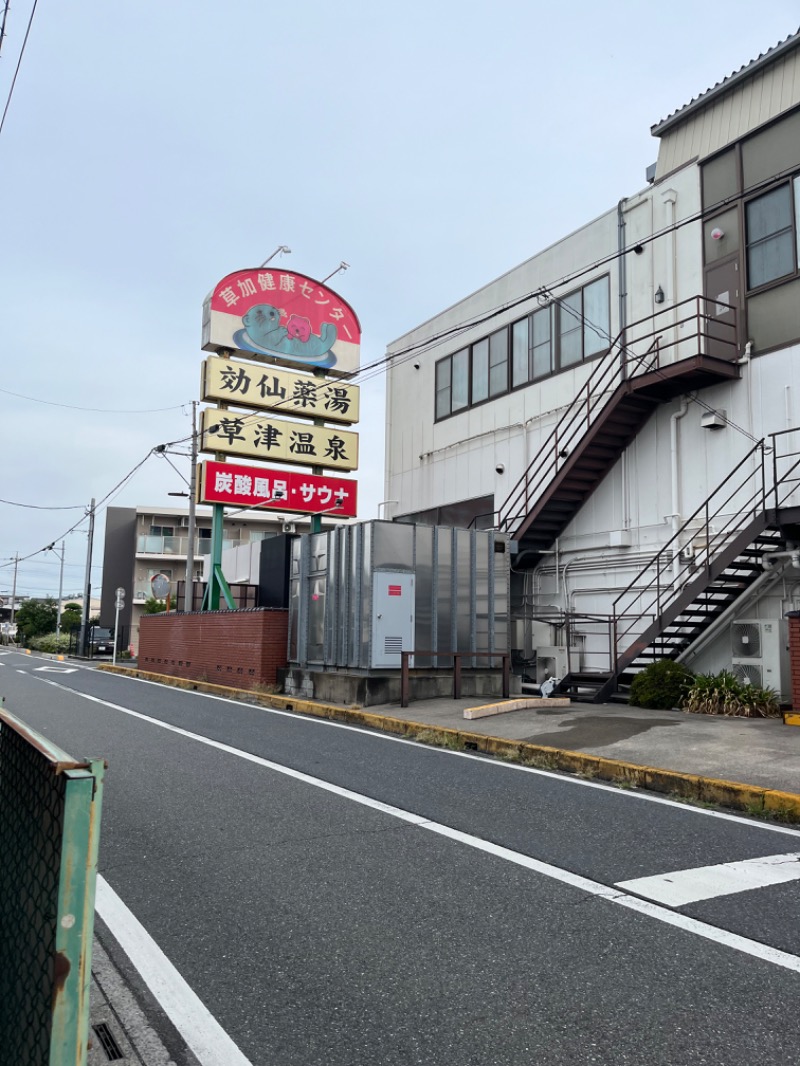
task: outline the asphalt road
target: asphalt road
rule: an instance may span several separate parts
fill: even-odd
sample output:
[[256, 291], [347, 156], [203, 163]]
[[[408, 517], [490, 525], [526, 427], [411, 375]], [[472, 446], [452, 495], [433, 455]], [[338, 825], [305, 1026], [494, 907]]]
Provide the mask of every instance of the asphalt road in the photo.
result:
[[[800, 833], [609, 787], [340, 726], [9, 652], [0, 654], [0, 692], [7, 708], [75, 756], [104, 756], [108, 762], [99, 871], [252, 1066], [361, 1066], [387, 1064], [452, 1066], [577, 1063], [748, 1066], [796, 1061], [800, 1038], [799, 880], [743, 890], [736, 880], [723, 896], [713, 876], [709, 896], [676, 907], [650, 901], [648, 885], [618, 888], [621, 882], [778, 855], [771, 868], [797, 870]], [[203, 1066], [230, 1066], [210, 1052]]]

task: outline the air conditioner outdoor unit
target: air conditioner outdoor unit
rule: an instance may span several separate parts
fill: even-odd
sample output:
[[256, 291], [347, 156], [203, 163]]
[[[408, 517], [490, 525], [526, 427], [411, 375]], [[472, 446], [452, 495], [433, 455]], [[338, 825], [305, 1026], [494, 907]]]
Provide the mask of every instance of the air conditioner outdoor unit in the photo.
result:
[[282, 529], [283, 533], [288, 534], [294, 534], [297, 530], [296, 523], [292, 522], [283, 522]]
[[732, 671], [738, 680], [760, 687], [766, 687], [781, 691], [780, 651], [780, 627], [777, 621], [750, 620], [744, 619], [732, 623], [731, 632]]
[[539, 646], [536, 650], [536, 683], [540, 684], [549, 677], [561, 679], [568, 673], [567, 660], [567, 648], [558, 646]]

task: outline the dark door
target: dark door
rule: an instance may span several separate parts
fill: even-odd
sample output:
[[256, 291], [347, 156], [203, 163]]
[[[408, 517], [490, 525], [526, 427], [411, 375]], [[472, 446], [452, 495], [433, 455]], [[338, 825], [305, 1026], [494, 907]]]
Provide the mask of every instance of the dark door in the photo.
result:
[[709, 317], [706, 322], [706, 343], [704, 349], [704, 354], [727, 360], [733, 360], [739, 357], [739, 350], [737, 324], [740, 317], [741, 297], [740, 272], [738, 257], [706, 268], [705, 280], [706, 308]]

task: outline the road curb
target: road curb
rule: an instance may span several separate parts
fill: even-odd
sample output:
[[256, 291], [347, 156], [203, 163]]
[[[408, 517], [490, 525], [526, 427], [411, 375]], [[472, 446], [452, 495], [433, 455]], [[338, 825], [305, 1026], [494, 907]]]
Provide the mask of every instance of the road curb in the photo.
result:
[[347, 707], [276, 694], [265, 694], [208, 682], [189, 680], [132, 668], [102, 664], [97, 669], [193, 691], [202, 692], [388, 732], [435, 746], [479, 752], [540, 769], [563, 771], [589, 778], [595, 778], [627, 787], [635, 787], [679, 797], [688, 801], [718, 805], [790, 823], [800, 823], [800, 795], [779, 790], [642, 765], [595, 755], [401, 719], [365, 711], [358, 707]]

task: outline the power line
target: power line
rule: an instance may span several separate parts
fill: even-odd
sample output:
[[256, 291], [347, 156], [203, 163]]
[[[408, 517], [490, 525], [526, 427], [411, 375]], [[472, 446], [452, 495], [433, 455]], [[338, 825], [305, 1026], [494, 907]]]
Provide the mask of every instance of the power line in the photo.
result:
[[[570, 314], [582, 325], [587, 325], [599, 335], [609, 341], [609, 350], [614, 346], [614, 340], [610, 333], [603, 327], [589, 319], [581, 312], [567, 305], [559, 297], [551, 296], [552, 301], [558, 305], [560, 309]], [[759, 443], [759, 439], [731, 419], [726, 414], [726, 424], [746, 437], [754, 444]], [[717, 409], [695, 395], [688, 394], [690, 400], [708, 412], [714, 413]], [[633, 353], [626, 344], [619, 344], [619, 351], [627, 356], [633, 361], [639, 361], [642, 357]], [[663, 380], [667, 380], [668, 376], [661, 368], [653, 367], [648, 372], [653, 373]]]
[[[102, 505], [108, 501], [116, 494], [120, 492], [153, 453], [151, 449], [111, 490], [95, 504], [94, 511], [96, 517]], [[90, 511], [85, 508], [85, 514], [66, 531], [53, 538], [52, 542], [63, 540], [67, 536], [74, 531], [89, 517]], [[16, 559], [17, 563], [24, 562], [37, 556], [48, 550], [48, 546]], [[0, 568], [11, 565], [14, 559], [4, 564], [0, 564]]]
[[16, 67], [0, 123], [0, 133], [1, 135], [8, 111], [28, 39], [36, 9], [39, 0], [34, 0]]
[[457, 335], [493, 319], [533, 299], [540, 294], [563, 288], [596, 271], [617, 261], [625, 255], [629, 255], [665, 236], [695, 222], [702, 221], [706, 214], [716, 214], [790, 175], [796, 170], [796, 166], [792, 166], [745, 190], [734, 194], [714, 204], [707, 212], [702, 209], [639, 240], [634, 244], [609, 254], [579, 268], [551, 283], [541, 285], [530, 292], [468, 321], [449, 328], [385, 357], [385, 361], [405, 361], [402, 357], [417, 354], [450, 336]]
[[109, 409], [79, 406], [46, 400], [0, 388], [1, 393], [50, 406], [85, 412], [123, 414], [140, 414], [159, 413], [184, 409], [187, 405], [186, 403], [153, 409]]
[[5, 0], [2, 17], [2, 21], [0, 24], [0, 50], [2, 47], [2, 42], [6, 35], [5, 30], [10, 4], [10, 0]]
[[86, 505], [54, 506], [36, 505], [0, 499], [0, 504], [3, 504], [22, 508], [53, 511], [62, 510], [72, 510], [81, 509]]
[[[386, 354], [350, 373], [341, 375], [340, 380], [361, 385], [383, 373], [389, 364], [399, 365], [437, 345], [441, 341], [450, 337], [456, 337], [498, 317], [546, 293], [554, 300], [553, 290], [563, 288], [600, 269], [685, 226], [702, 220], [705, 214], [702, 209], [686, 218], [666, 226], [626, 248], [617, 250], [577, 269], [549, 284], [544, 284], [512, 301], [508, 302], [485, 313], [429, 336], [425, 339], [390, 354]], [[735, 194], [714, 205], [715, 213], [754, 194], [760, 189], [791, 173], [792, 167], [742, 192]], [[292, 402], [293, 397], [288, 397], [274, 405], [270, 412], [249, 413], [243, 417], [244, 422], [256, 417], [269, 417], [269, 413], [292, 413], [279, 410]], [[317, 384], [309, 385], [315, 391], [330, 385], [330, 381], [322, 380]], [[169, 442], [167, 446], [183, 443], [192, 439], [190, 434], [175, 441]], [[237, 355], [246, 357], [247, 353], [237, 351]], [[236, 402], [235, 397], [229, 402]]]

